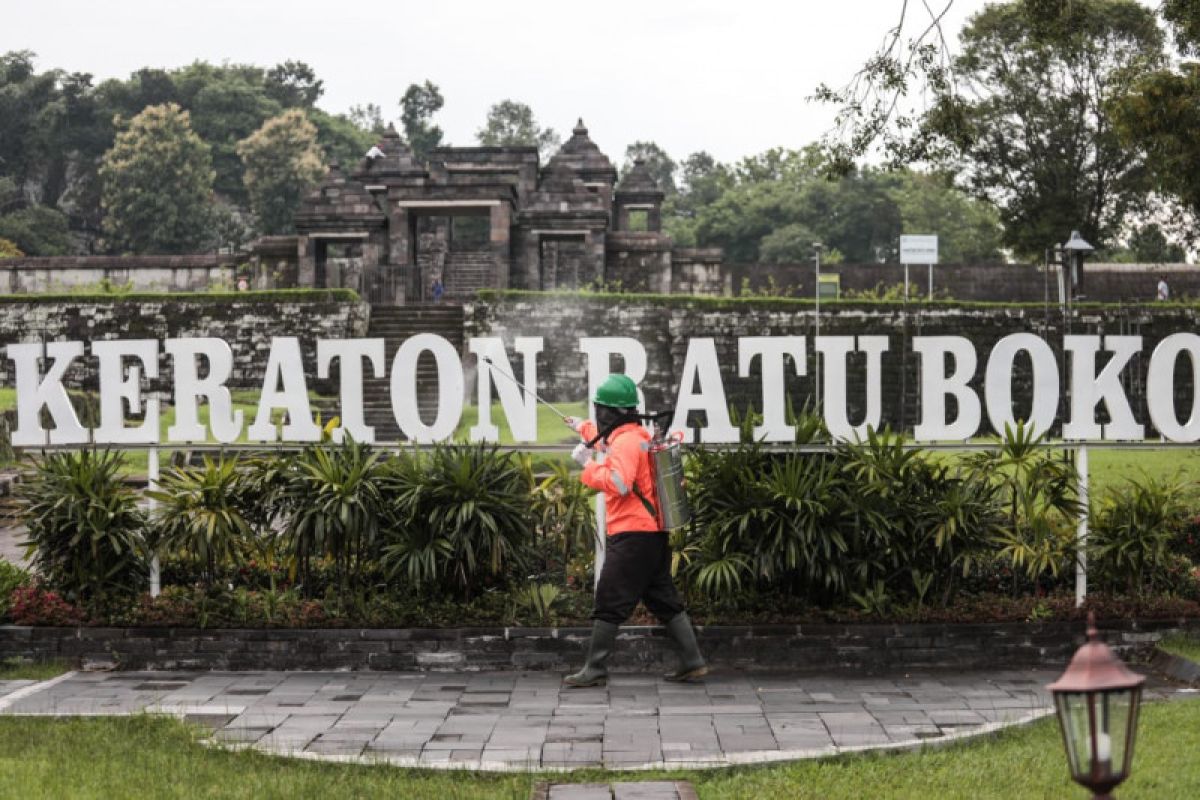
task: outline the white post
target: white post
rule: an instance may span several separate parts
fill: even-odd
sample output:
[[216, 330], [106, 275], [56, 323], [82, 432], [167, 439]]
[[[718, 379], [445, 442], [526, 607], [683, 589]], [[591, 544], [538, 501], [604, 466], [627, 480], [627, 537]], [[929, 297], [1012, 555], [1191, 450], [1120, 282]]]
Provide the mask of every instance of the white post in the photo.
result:
[[929, 263], [928, 268], [928, 300], [932, 301], [934, 288], [933, 283], [933, 265]]
[[909, 266], [906, 262], [904, 265], [904, 298], [906, 302], [909, 295], [910, 278], [909, 277]]
[[1081, 607], [1087, 594], [1087, 551], [1089, 508], [1089, 469], [1087, 444], [1082, 444], [1078, 447], [1076, 464], [1078, 480], [1077, 492], [1080, 505], [1080, 513], [1077, 530], [1077, 557], [1075, 595], [1076, 607]]
[[[159, 478], [159, 451], [157, 447], [153, 447], [148, 450], [148, 481], [147, 486], [149, 491], [156, 491]], [[151, 558], [149, 579], [151, 597], [159, 597], [161, 590], [161, 569], [159, 555], [155, 552]], [[151, 496], [148, 500], [148, 509], [152, 514], [157, 502]]]
[[[594, 590], [598, 585], [605, 558], [605, 552], [607, 539], [606, 506], [604, 493], [599, 493], [596, 499], [596, 530], [597, 536], [595, 544]], [[605, 457], [601, 452], [595, 457], [602, 462]]]
[[[820, 246], [816, 246], [814, 261], [815, 267], [814, 274], [815, 312], [814, 335], [814, 347], [816, 341], [820, 336]], [[821, 362], [819, 353], [814, 348], [815, 392], [814, 402], [816, 408], [822, 408], [821, 385]]]

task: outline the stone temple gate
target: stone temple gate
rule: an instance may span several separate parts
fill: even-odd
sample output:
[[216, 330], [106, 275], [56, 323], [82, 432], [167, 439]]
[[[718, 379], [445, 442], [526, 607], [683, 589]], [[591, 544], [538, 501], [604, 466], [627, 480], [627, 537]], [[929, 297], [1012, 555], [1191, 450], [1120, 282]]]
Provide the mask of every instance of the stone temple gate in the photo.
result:
[[446, 299], [468, 298], [481, 289], [575, 289], [588, 286], [671, 293], [728, 294], [733, 289], [719, 249], [678, 249], [661, 229], [663, 193], [644, 164], [637, 162], [620, 181], [615, 167], [590, 138], [581, 120], [560, 150], [542, 166], [536, 147], [447, 147], [434, 149], [426, 162], [416, 159], [391, 126], [361, 163], [349, 172], [334, 163], [322, 183], [305, 198], [295, 218], [297, 235], [266, 237], [254, 244], [253, 258], [265, 283], [320, 288], [353, 288], [376, 306], [416, 304], [431, 300], [434, 281], [440, 279]]

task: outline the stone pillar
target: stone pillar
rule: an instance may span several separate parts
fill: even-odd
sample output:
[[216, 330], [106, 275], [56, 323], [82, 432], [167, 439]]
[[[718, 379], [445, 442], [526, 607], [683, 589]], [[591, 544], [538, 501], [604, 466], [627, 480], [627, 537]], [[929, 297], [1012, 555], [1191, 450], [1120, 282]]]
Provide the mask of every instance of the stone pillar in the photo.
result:
[[316, 280], [316, 241], [307, 235], [298, 236], [298, 260], [297, 283], [298, 288], [314, 288]]
[[605, 232], [601, 230], [590, 230], [586, 236], [584, 242], [585, 264], [589, 267], [590, 277], [581, 273], [579, 277], [581, 284], [595, 280], [600, 285], [605, 284]]
[[518, 280], [514, 281], [515, 287], [528, 290], [536, 290], [540, 288], [540, 243], [539, 236], [526, 229], [518, 231], [517, 270], [517, 276]]
[[655, 202], [647, 212], [647, 232], [661, 232], [661, 205]]
[[510, 268], [512, 256], [511, 238], [511, 209], [508, 204], [503, 202], [490, 208], [490, 233], [489, 240], [494, 262], [492, 277], [492, 287], [499, 289], [509, 288], [510, 282]]

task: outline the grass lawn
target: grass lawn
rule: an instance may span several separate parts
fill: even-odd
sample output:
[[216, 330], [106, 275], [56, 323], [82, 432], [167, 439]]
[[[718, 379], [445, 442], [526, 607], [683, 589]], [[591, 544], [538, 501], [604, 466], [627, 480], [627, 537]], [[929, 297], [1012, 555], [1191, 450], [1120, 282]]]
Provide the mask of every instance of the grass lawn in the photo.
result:
[[1200, 663], [1200, 637], [1184, 634], [1177, 634], [1163, 639], [1158, 645], [1160, 649], [1166, 652], [1195, 662]]
[[[391, 797], [413, 799], [527, 798], [538, 776], [453, 773], [310, 762], [271, 757], [247, 751], [231, 752], [200, 746], [198, 732], [175, 720], [139, 716], [124, 718], [0, 718], [0, 782], [9, 796], [25, 798], [264, 798]], [[993, 737], [952, 747], [900, 754], [871, 754], [772, 766], [669, 774], [694, 781], [702, 800], [733, 798], [939, 798], [1084, 798], [1087, 794], [1069, 781], [1056, 720], [1047, 719], [1029, 727], [1005, 731]], [[1200, 744], [1200, 701], [1151, 705], [1143, 711], [1132, 778], [1118, 792], [1123, 799], [1200, 797], [1200, 761], [1194, 757]], [[553, 778], [562, 781], [629, 780], [665, 777], [665, 773], [616, 774], [588, 771]]]
[[0, 680], [48, 680], [72, 669], [65, 663], [61, 662], [42, 662], [34, 663], [20, 662], [15, 659], [0, 660]]
[[[537, 443], [542, 445], [572, 443], [578, 440], [577, 436], [564, 425], [560, 417], [548, 408], [539, 403], [537, 407]], [[491, 404], [491, 421], [499, 428], [501, 444], [512, 444], [513, 440], [506, 416], [499, 402]], [[452, 438], [456, 441], [467, 441], [469, 428], [478, 422], [478, 406], [468, 405], [464, 409], [461, 421]], [[555, 403], [556, 407], [565, 414], [582, 418], [587, 416], [587, 402], [580, 401], [572, 403]]]

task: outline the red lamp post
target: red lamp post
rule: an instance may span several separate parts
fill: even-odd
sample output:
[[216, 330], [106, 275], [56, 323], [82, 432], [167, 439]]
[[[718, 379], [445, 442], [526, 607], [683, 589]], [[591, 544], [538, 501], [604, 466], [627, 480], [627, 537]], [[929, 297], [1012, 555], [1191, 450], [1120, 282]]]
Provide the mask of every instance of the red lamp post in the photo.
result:
[[1073, 780], [1092, 791], [1094, 800], [1109, 800], [1113, 789], [1129, 776], [1133, 756], [1137, 721], [1144, 677], [1129, 670], [1105, 643], [1100, 640], [1093, 613], [1088, 613], [1088, 640], [1075, 654], [1062, 676], [1047, 687], [1052, 692]]

